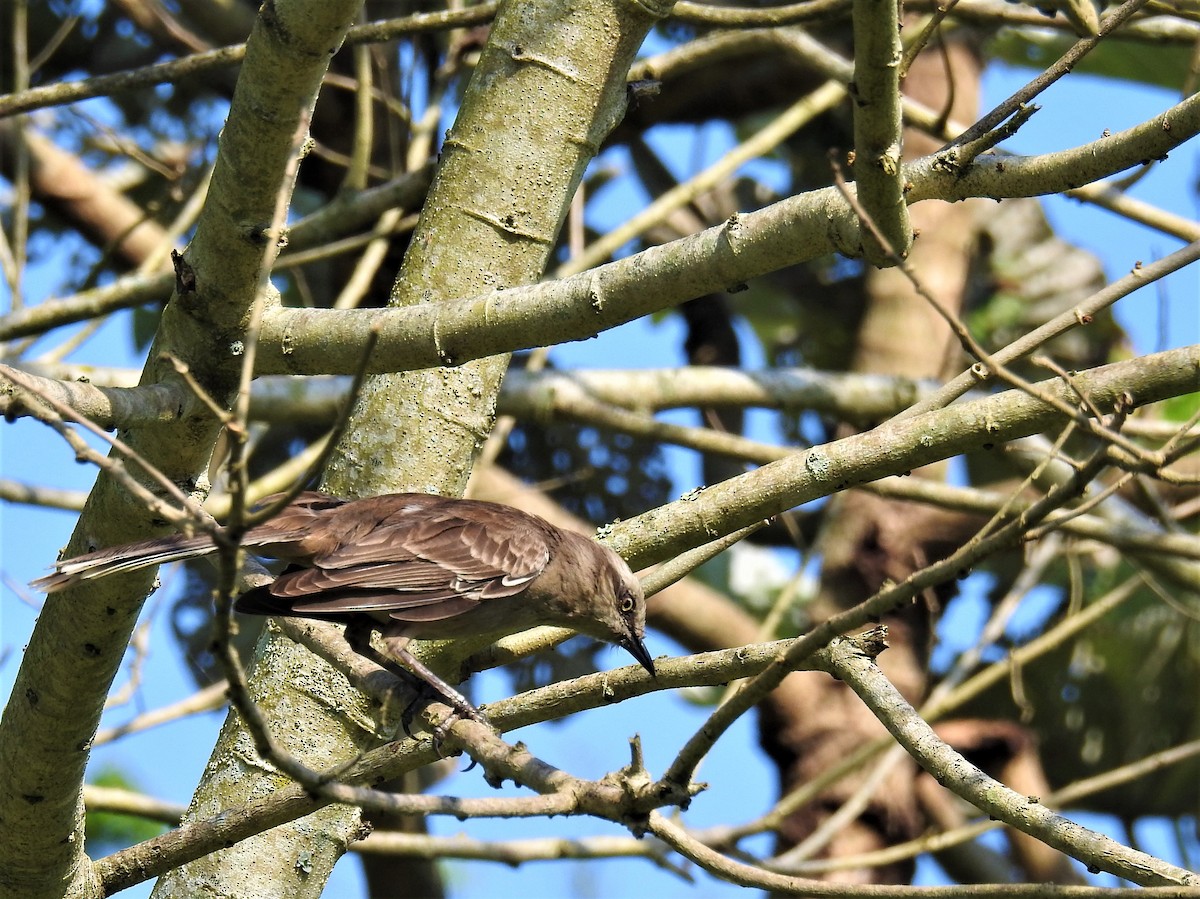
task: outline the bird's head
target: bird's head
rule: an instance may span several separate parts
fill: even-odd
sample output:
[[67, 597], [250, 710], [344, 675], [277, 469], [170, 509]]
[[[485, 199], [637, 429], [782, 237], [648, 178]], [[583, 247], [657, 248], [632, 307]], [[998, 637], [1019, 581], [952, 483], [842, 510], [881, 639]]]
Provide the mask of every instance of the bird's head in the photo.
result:
[[611, 641], [624, 648], [654, 677], [655, 671], [653, 660], [644, 644], [646, 609], [646, 601], [641, 583], [620, 556], [611, 553], [617, 563], [613, 566], [618, 575], [614, 578], [613, 593], [613, 609], [616, 615], [608, 622], [612, 634]]
[[646, 602], [642, 586], [623, 558], [607, 547], [580, 535], [570, 535], [573, 553], [578, 555], [572, 567], [584, 582], [578, 585], [578, 596], [588, 597], [584, 607], [572, 609], [572, 627], [590, 636], [623, 647], [651, 674], [655, 674], [653, 660], [644, 644], [646, 613]]

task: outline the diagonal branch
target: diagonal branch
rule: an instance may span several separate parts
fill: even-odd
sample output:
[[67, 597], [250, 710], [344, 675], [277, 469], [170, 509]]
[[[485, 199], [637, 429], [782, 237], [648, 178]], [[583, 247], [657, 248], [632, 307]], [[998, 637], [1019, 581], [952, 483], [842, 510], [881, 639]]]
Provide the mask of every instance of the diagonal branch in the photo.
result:
[[881, 672], [873, 659], [847, 641], [836, 641], [831, 647], [829, 672], [850, 686], [915, 760], [942, 784], [991, 816], [1037, 838], [1044, 843], [1084, 862], [1090, 870], [1105, 871], [1142, 886], [1170, 885], [1200, 887], [1200, 876], [1114, 841], [1048, 809], [1032, 797], [1023, 796], [991, 778], [942, 741]]
[[[877, 428], [798, 453], [613, 526], [608, 541], [635, 569], [659, 562], [709, 540], [847, 487], [905, 472], [964, 452], [987, 450], [1001, 443], [1062, 425], [1062, 414], [1021, 391], [1013, 390], [906, 419], [889, 421]], [[1130, 399], [1136, 406], [1200, 390], [1200, 346], [1192, 346], [1077, 373], [1077, 379], [1098, 405], [1106, 409]], [[1075, 393], [1056, 379], [1037, 383], [1038, 389], [1070, 403]]]
[[[489, 719], [502, 731], [513, 730], [653, 692], [692, 686], [711, 686], [756, 673], [768, 666], [791, 641], [781, 641], [661, 661], [655, 679], [634, 665], [612, 672], [602, 672], [530, 691], [488, 706]], [[298, 784], [289, 784], [239, 807], [225, 808], [209, 817], [195, 816], [174, 830], [98, 861], [97, 868], [107, 893], [120, 890], [289, 821], [296, 820], [330, 804], [330, 798], [313, 796]], [[342, 778], [347, 784], [384, 782], [436, 760], [437, 754], [429, 742], [406, 739], [384, 745], [363, 755]], [[393, 809], [415, 814], [482, 815], [514, 813], [510, 800], [478, 800], [478, 805], [451, 797], [395, 795]], [[684, 794], [660, 782], [656, 801], [646, 791], [641, 793], [642, 810], [683, 801]], [[607, 807], [560, 804], [553, 811], [563, 814], [604, 814], [622, 806], [624, 800], [607, 793], [615, 801]], [[544, 769], [527, 769], [531, 785], [552, 786], [558, 775]], [[462, 733], [477, 745], [481, 736], [470, 722], [457, 722], [450, 734]], [[524, 809], [529, 815], [547, 814], [545, 804]], [[514, 768], [505, 777], [520, 773]]]

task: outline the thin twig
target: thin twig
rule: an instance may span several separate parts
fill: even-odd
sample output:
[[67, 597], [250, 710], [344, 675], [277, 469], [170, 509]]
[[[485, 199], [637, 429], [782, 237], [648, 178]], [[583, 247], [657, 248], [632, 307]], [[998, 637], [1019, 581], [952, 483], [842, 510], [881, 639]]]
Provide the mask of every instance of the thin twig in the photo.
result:
[[1079, 40], [1051, 66], [980, 119], [957, 138], [952, 145], [959, 146], [970, 143], [995, 128], [1016, 111], [1073, 69], [1083, 57], [1098, 45], [1101, 40], [1125, 22], [1146, 5], [1147, 0], [1127, 0], [1124, 4], [1105, 15], [1096, 34]]
[[[75, 451], [78, 458], [90, 461], [111, 475], [152, 512], [177, 525], [184, 527], [191, 526], [210, 532], [216, 530], [216, 524], [200, 505], [184, 493], [164, 474], [125, 442], [101, 429], [88, 419], [44, 392], [21, 373], [7, 367], [0, 375], [6, 378], [19, 390], [31, 394], [38, 401], [28, 406], [34, 417], [58, 431]], [[180, 509], [174, 508], [135, 480], [120, 459], [105, 456], [92, 449], [67, 426], [64, 419], [72, 421], [88, 430], [106, 442], [124, 458], [138, 465], [152, 481], [179, 503]]]

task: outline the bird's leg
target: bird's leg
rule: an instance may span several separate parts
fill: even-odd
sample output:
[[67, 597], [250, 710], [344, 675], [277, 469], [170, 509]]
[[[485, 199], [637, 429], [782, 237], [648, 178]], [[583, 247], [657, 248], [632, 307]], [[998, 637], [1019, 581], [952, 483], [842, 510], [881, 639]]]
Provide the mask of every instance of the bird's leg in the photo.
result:
[[[419, 691], [428, 694], [429, 690], [438, 698], [446, 702], [456, 712], [455, 717], [468, 718], [490, 726], [487, 718], [470, 703], [464, 696], [447, 683], [403, 647], [404, 640], [392, 638], [387, 641], [389, 650], [394, 658], [377, 650], [371, 643], [370, 636], [375, 627], [373, 622], [347, 624], [344, 637], [354, 651], [413, 684], [414, 680]], [[402, 712], [401, 721], [406, 734], [411, 736], [410, 727], [414, 708], [429, 697], [420, 695]], [[440, 741], [452, 719], [439, 726], [434, 735], [436, 743]], [[396, 665], [397, 660], [403, 665]]]
[[351, 644], [355, 652], [370, 660], [398, 678], [408, 689], [413, 698], [405, 704], [400, 714], [400, 722], [404, 733], [409, 739], [413, 737], [412, 725], [416, 710], [423, 705], [441, 696], [424, 680], [412, 671], [397, 663], [385, 653], [381, 653], [369, 644], [369, 630], [368, 637], [358, 646]]

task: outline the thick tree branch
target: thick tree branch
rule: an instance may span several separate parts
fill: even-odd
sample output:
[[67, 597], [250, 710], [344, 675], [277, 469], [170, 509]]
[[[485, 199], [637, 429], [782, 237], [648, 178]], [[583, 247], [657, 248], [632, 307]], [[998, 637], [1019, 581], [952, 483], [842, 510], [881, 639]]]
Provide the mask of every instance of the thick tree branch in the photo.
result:
[[[671, 8], [665, 4], [587, 0], [565, 8], [553, 2], [502, 6], [465, 94], [455, 123], [443, 143], [438, 170], [393, 289], [392, 304], [417, 310], [437, 308], [443, 298], [527, 283], [541, 276], [584, 169], [622, 113], [626, 99], [624, 76], [648, 29]], [[336, 445], [322, 481], [323, 488], [342, 497], [411, 490], [450, 495], [462, 493], [475, 448], [491, 426], [496, 393], [508, 359], [500, 355], [445, 370], [430, 369], [370, 378], [353, 405], [347, 436]], [[309, 671], [299, 684], [296, 673], [311, 666], [311, 656], [287, 641], [269, 637], [261, 644], [253, 682], [271, 698], [264, 709], [268, 728], [292, 741], [290, 749], [310, 768], [335, 767], [378, 741], [373, 716], [364, 710], [368, 722], [327, 713], [350, 702], [361, 703], [361, 693], [347, 698], [344, 680], [325, 665]], [[294, 880], [286, 864], [254, 865], [263, 855], [283, 860], [303, 848], [312, 856], [304, 887], [315, 895], [361, 822], [357, 808], [341, 805], [317, 813], [323, 839], [312, 841], [312, 821], [285, 827], [165, 875], [156, 889], [190, 893], [216, 888], [254, 866], [256, 884], [273, 895]], [[275, 775], [247, 763], [242, 747], [248, 737], [239, 721], [230, 719], [214, 751], [207, 780], [198, 789], [192, 812], [199, 817], [273, 788]], [[310, 717], [291, 713], [291, 705], [300, 702], [320, 705]], [[263, 330], [259, 345], [260, 359], [278, 336]]]
[[[777, 461], [611, 527], [605, 538], [635, 569], [659, 562], [705, 542], [801, 504], [857, 484], [908, 471], [968, 451], [978, 451], [1063, 424], [1061, 414], [1021, 391], [1014, 390], [907, 419], [890, 421], [868, 432], [848, 437]], [[1079, 380], [1093, 400], [1107, 408], [1130, 397], [1136, 406], [1200, 390], [1200, 345], [1153, 355], [1080, 373]], [[1076, 401], [1074, 393], [1055, 379], [1038, 383], [1038, 388], [1072, 404]]]
[[[634, 397], [639, 410], [653, 411], [687, 407], [758, 407], [790, 410], [809, 409], [862, 425], [893, 416], [932, 392], [935, 386], [906, 378], [819, 371], [800, 368], [747, 371], [718, 367], [695, 366], [684, 369], [547, 371], [536, 373], [519, 370], [507, 374], [498, 399], [498, 413], [531, 420], [569, 410], [572, 396], [587, 396], [591, 401], [626, 408]], [[29, 364], [16, 369], [43, 391], [105, 429], [128, 428], [178, 419], [180, 409], [192, 398], [183, 384], [157, 384], [143, 387], [111, 386], [103, 373], [91, 372], [86, 381], [73, 379], [73, 370]], [[279, 424], [330, 424], [348, 400], [349, 376], [264, 376], [252, 384], [250, 420]], [[0, 415], [20, 418], [28, 413], [12, 400], [12, 389], [3, 381], [7, 366], [0, 364]]]
[[[861, 242], [858, 219], [834, 186], [783, 200], [756, 212], [735, 215], [724, 224], [562, 280], [437, 303], [387, 310], [330, 310], [272, 309], [264, 320], [258, 374], [343, 374], [355, 370], [370, 323], [381, 321], [380, 347], [372, 360], [373, 371], [391, 371], [453, 365], [502, 352], [590, 338], [604, 330], [790, 265], [832, 252], [856, 255]], [[1137, 127], [1070, 150], [1033, 157], [980, 157], [962, 170], [952, 150], [905, 165], [906, 200], [1024, 197], [1056, 193], [1159, 158], [1200, 131], [1200, 95], [1194, 95], [1167, 112]]]
[[902, 56], [900, 37], [900, 4], [895, 0], [855, 0], [852, 7], [853, 39], [855, 65], [852, 93], [854, 104], [854, 176], [858, 200], [883, 236], [883, 245], [868, 232], [864, 233], [863, 253], [868, 263], [880, 267], [891, 265], [890, 254], [906, 257], [913, 238], [904, 192], [902, 173], [902, 124], [900, 84]]

